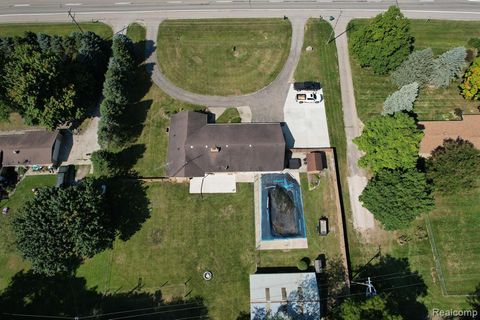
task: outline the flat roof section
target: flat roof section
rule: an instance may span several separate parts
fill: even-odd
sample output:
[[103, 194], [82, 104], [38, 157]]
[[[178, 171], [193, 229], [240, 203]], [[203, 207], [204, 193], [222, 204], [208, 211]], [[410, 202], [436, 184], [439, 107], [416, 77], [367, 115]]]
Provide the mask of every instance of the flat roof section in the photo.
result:
[[217, 193], [236, 193], [236, 178], [234, 174], [209, 174], [203, 177], [195, 177], [190, 180], [189, 193], [192, 194]]
[[[289, 89], [287, 97], [284, 106], [284, 120], [287, 125], [291, 135], [291, 142], [287, 137], [287, 147], [292, 148], [323, 148], [330, 147], [330, 144], [325, 105], [325, 101], [324, 99], [319, 103], [300, 103], [296, 101], [296, 95], [299, 91], [295, 91], [293, 84], [292, 84]], [[323, 95], [323, 89], [319, 89], [321, 90], [315, 91], [317, 95]]]
[[266, 312], [270, 311], [272, 316], [278, 312], [286, 311], [286, 314], [294, 319], [320, 319], [320, 295], [315, 273], [311, 272], [305, 272], [301, 273], [282, 273], [254, 274], [250, 275], [250, 301], [251, 319], [257, 319]]

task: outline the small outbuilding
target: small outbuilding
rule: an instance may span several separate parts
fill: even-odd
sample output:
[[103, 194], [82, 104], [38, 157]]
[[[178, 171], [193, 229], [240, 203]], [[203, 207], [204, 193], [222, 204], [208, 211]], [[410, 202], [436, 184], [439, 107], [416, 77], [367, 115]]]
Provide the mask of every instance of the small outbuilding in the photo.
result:
[[310, 173], [317, 173], [327, 168], [327, 161], [325, 152], [321, 151], [315, 151], [307, 154], [306, 158], [307, 164], [307, 172]]
[[304, 272], [302, 273], [282, 273], [254, 274], [250, 275], [250, 292], [251, 320], [258, 320], [265, 319], [267, 315], [274, 316], [278, 315], [287, 316], [293, 319], [306, 320], [319, 320], [321, 315], [320, 308], [320, 295], [315, 272]]

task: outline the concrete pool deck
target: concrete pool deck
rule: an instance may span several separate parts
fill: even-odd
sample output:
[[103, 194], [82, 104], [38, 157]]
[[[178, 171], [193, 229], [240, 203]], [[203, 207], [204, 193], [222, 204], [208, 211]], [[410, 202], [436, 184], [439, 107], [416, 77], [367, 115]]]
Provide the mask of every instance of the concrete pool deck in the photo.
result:
[[[260, 202], [261, 174], [255, 174], [254, 183], [254, 200], [255, 222], [255, 232], [256, 250], [280, 250], [299, 249], [303, 249], [308, 248], [307, 238], [288, 239], [270, 240], [262, 240], [261, 235], [261, 213]], [[294, 176], [298, 180], [300, 179]]]

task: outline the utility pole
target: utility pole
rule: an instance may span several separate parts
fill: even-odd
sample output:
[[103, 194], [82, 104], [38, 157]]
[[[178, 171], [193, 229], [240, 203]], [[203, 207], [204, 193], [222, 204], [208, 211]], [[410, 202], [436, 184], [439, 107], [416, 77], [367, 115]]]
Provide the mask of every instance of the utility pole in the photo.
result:
[[326, 43], [327, 44], [329, 44], [331, 41], [332, 36], [334, 33], [336, 27], [341, 16], [342, 12], [341, 9], [339, 15], [337, 18], [334, 26], [333, 27], [328, 39]]
[[68, 11], [68, 15], [72, 20], [80, 31], [81, 33], [85, 33], [84, 32], [80, 26], [75, 19], [75, 17], [76, 16], [72, 15], [71, 11], [71, 7]]
[[374, 287], [371, 281], [370, 277], [368, 277], [366, 283], [363, 283], [351, 281], [351, 283], [353, 283], [365, 286], [368, 288], [366, 288], [366, 292], [365, 294], [367, 298], [373, 297], [377, 295], [376, 289]]

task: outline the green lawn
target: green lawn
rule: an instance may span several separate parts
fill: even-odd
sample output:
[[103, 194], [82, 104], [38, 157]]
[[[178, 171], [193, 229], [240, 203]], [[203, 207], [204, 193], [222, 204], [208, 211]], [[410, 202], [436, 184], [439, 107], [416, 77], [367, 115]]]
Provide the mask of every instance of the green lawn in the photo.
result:
[[216, 120], [215, 122], [218, 123], [240, 123], [241, 121], [240, 115], [237, 109], [235, 108], [227, 108]]
[[476, 229], [480, 224], [480, 188], [475, 190], [462, 192], [458, 195], [436, 196], [436, 208], [430, 215], [429, 219], [432, 226], [434, 239], [439, 256], [442, 273], [445, 279], [445, 286], [448, 294], [468, 294], [474, 291], [476, 286], [480, 284], [480, 266], [478, 262], [480, 261], [480, 235]]
[[[12, 23], [10, 24], [0, 24], [0, 36], [22, 36], [27, 31], [38, 33], [45, 33], [51, 35], [62, 35], [60, 36], [68, 35], [75, 31], [79, 31], [75, 24], [71, 23]], [[104, 38], [110, 38], [113, 34], [111, 27], [103, 23], [98, 22], [94, 23], [81, 23], [79, 24], [83, 31], [91, 31]]]
[[[415, 39], [415, 50], [431, 47], [436, 55], [440, 54], [456, 46], [467, 46], [467, 42], [471, 38], [480, 36], [480, 21], [471, 21], [415, 20], [411, 20], [411, 31]], [[351, 63], [357, 110], [361, 120], [365, 121], [382, 111], [383, 103], [387, 96], [398, 89], [392, 84], [388, 76], [375, 75], [371, 70], [361, 68], [352, 55]], [[458, 87], [458, 80], [445, 89], [421, 89], [418, 99], [415, 103], [414, 110], [419, 116], [420, 120], [439, 120], [449, 118], [452, 111], [457, 108], [463, 109], [465, 113], [477, 113], [478, 103], [465, 101], [459, 93]], [[367, 20], [352, 20], [353, 26], [365, 24]]]
[[291, 37], [291, 26], [289, 20], [275, 19], [210, 19], [208, 20], [178, 20], [166, 21], [160, 24], [157, 45], [158, 61], [163, 72], [171, 81], [180, 87], [193, 92], [215, 95], [237, 95], [256, 91], [267, 85], [274, 80], [282, 68], [288, 56]]
[[24, 268], [28, 268], [28, 263], [23, 260], [15, 247], [14, 241], [14, 236], [12, 231], [10, 225], [18, 210], [27, 200], [33, 196], [32, 189], [44, 186], [50, 186], [55, 185], [56, 179], [56, 175], [38, 175], [34, 176], [27, 176], [18, 184], [14, 192], [9, 199], [0, 201], [0, 208], [9, 207], [10, 209], [8, 215], [1, 215], [0, 220], [0, 233], [1, 237], [0, 246], [0, 287], [2, 289], [8, 285], [10, 279], [15, 273]]

